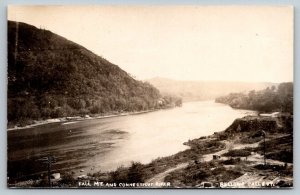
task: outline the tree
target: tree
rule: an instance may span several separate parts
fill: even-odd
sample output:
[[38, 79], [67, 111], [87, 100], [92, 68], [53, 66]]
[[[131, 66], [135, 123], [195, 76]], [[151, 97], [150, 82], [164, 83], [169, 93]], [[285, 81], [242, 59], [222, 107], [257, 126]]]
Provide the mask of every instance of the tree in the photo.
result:
[[135, 183], [144, 182], [144, 173], [142, 164], [138, 162], [132, 162], [132, 163], [128, 170], [128, 182]]

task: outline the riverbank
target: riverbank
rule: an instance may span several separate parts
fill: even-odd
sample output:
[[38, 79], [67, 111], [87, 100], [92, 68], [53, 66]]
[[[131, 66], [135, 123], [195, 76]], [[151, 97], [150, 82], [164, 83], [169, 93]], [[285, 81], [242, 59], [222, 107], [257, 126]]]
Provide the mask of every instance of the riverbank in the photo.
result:
[[[62, 187], [99, 187], [104, 188], [115, 187], [119, 187], [123, 188], [125, 183], [132, 187], [133, 183], [140, 183], [139, 187], [145, 188], [198, 188], [207, 187], [230, 188], [254, 188], [277, 187], [293, 187], [293, 132], [292, 125], [293, 119], [292, 115], [281, 114], [275, 117], [257, 116], [248, 116], [237, 119], [227, 128], [223, 131], [188, 141], [183, 144], [190, 148], [170, 156], [155, 159], [145, 165], [138, 162], [134, 162], [128, 167], [120, 167], [114, 171], [108, 172], [98, 172], [93, 174], [81, 175], [77, 175], [71, 172], [61, 172], [61, 180], [57, 181], [53, 186]], [[115, 184], [115, 186], [85, 186], [84, 183], [101, 182], [108, 184]], [[28, 184], [28, 186], [33, 186], [40, 187], [48, 185], [42, 180], [34, 180], [35, 184]], [[265, 131], [265, 143], [262, 135], [260, 134], [261, 130]], [[267, 149], [264, 156], [264, 143]], [[18, 186], [18, 182], [10, 185]], [[264, 164], [264, 158], [266, 158], [266, 164]], [[165, 186], [162, 184], [169, 184]]]
[[[65, 117], [48, 119], [44, 120], [34, 120], [33, 123], [28, 125], [22, 126], [15, 125], [14, 127], [8, 127], [7, 131], [17, 130], [26, 129], [38, 126], [54, 123], [64, 123], [62, 122], [70, 123], [78, 121], [88, 120], [99, 119], [116, 117], [123, 116], [134, 115], [152, 112], [157, 111], [162, 109], [152, 109], [154, 110], [150, 110], [131, 112], [114, 113], [104, 114], [91, 115], [79, 116]], [[163, 108], [166, 109], [170, 109], [168, 108]]]
[[[292, 155], [293, 151], [292, 126], [292, 116], [284, 114], [277, 117], [253, 116], [247, 116], [236, 120], [225, 130], [209, 136], [205, 136], [183, 143], [191, 148], [168, 157], [158, 158], [147, 164], [134, 163], [128, 168], [121, 167], [115, 171], [107, 173], [99, 173], [86, 176], [84, 180], [93, 180], [107, 182], [122, 182], [132, 183], [139, 182], [150, 183], [151, 188], [161, 188], [160, 184], [165, 183], [170, 185], [163, 187], [171, 188], [200, 188], [207, 187], [230, 188], [255, 188], [278, 187], [293, 187], [293, 162]], [[258, 133], [262, 130], [266, 131], [265, 143], [262, 135]], [[264, 143], [267, 149], [264, 157]]]
[[[178, 169], [166, 175], [163, 180], [171, 183], [172, 187], [189, 188], [217, 187], [218, 188], [244, 188], [293, 187], [293, 141], [292, 116], [284, 114], [276, 117], [247, 116], [236, 120], [225, 130], [212, 135], [192, 140], [186, 143], [197, 150], [201, 149], [201, 144], [212, 141], [226, 144], [221, 150], [207, 154], [204, 152], [200, 155], [190, 158], [189, 164], [182, 169]], [[261, 133], [262, 129], [265, 133], [265, 141]]]

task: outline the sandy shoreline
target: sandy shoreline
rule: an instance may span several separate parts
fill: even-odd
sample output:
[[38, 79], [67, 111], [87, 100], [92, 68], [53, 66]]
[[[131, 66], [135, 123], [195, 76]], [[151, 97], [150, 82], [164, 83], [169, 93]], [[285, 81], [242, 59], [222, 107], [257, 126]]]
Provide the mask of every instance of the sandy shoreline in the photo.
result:
[[86, 120], [100, 119], [116, 117], [123, 116], [133, 115], [147, 113], [157, 111], [162, 109], [154, 109], [156, 110], [151, 110], [132, 112], [127, 112], [116, 114], [99, 115], [95, 116], [88, 116], [90, 115], [83, 116], [79, 116], [67, 117], [48, 119], [44, 120], [40, 120], [34, 121], [34, 124], [23, 126], [24, 127], [16, 126], [11, 128], [7, 128], [7, 131], [13, 131], [18, 130], [27, 129], [38, 126], [55, 123], [68, 122], [74, 122]]

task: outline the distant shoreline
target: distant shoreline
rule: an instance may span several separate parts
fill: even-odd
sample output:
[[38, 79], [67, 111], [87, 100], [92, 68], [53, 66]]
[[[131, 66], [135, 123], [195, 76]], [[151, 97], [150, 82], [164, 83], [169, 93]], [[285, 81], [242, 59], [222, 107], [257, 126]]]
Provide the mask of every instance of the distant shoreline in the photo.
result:
[[[90, 116], [89, 115], [83, 116], [64, 117], [59, 118], [55, 118], [43, 120], [36, 120], [34, 123], [34, 124], [27, 125], [23, 127], [17, 126], [11, 128], [7, 128], [7, 131], [13, 131], [25, 129], [29, 129], [30, 128], [48, 124], [58, 123], [67, 122], [72, 122], [97, 119], [111, 118], [115, 117], [124, 116], [134, 115], [147, 113], [157, 111], [163, 109], [152, 109], [154, 110], [150, 110], [131, 112], [126, 112], [115, 114], [109, 114]], [[167, 108], [162, 108], [165, 109], [169, 109]]]

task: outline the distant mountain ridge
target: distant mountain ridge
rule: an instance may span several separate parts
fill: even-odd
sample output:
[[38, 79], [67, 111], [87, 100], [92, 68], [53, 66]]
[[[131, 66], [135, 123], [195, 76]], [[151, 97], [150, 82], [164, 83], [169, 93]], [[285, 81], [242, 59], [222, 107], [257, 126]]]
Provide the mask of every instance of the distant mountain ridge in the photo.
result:
[[213, 81], [183, 81], [164, 78], [156, 77], [157, 78], [148, 79], [147, 81], [157, 88], [163, 94], [175, 95], [182, 98], [184, 102], [185, 101], [190, 101], [205, 100], [214, 99], [220, 96], [226, 95], [230, 93], [239, 92], [247, 92], [251, 90], [261, 90], [273, 86], [278, 86], [278, 83], [264, 82], [259, 82], [255, 83], [245, 82]]
[[20, 22], [8, 21], [8, 122], [19, 123], [30, 120], [43, 119], [79, 115], [108, 113], [111, 112], [123, 112], [138, 111], [159, 108], [165, 106], [171, 102], [162, 101], [162, 97], [158, 90], [149, 83], [135, 80], [129, 74], [110, 62], [79, 45], [47, 30], [37, 28], [34, 26]]

